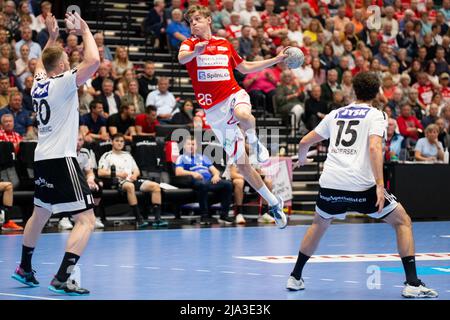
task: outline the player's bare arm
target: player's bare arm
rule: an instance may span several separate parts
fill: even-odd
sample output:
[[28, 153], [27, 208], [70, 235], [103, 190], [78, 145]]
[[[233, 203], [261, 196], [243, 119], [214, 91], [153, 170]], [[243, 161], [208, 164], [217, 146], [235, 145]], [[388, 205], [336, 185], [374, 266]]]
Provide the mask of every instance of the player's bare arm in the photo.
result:
[[268, 59], [261, 61], [244, 61], [235, 68], [241, 73], [246, 74], [256, 72], [263, 70], [283, 61], [284, 59], [288, 57], [288, 55], [284, 53], [287, 48], [284, 49], [284, 50], [279, 53], [276, 57], [269, 59]]
[[[42, 51], [49, 47], [56, 45], [56, 41], [59, 36], [59, 29], [57, 21], [55, 17], [51, 14], [49, 14], [46, 18], [45, 23], [47, 30], [49, 34], [49, 38], [43, 50]], [[46, 74], [46, 71], [42, 60], [42, 56], [39, 56], [36, 63], [36, 68], [35, 73], [36, 75], [41, 74]]]
[[298, 156], [298, 160], [294, 167], [304, 166], [307, 162], [307, 154], [311, 146], [325, 139], [314, 131], [310, 131], [307, 135], [303, 137], [299, 143]]

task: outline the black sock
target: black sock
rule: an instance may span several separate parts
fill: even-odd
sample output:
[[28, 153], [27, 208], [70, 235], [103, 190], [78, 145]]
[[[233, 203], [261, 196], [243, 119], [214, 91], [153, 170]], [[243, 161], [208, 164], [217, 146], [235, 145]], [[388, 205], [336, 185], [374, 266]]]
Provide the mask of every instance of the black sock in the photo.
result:
[[69, 252], [66, 252], [64, 256], [60, 267], [56, 276], [57, 279], [61, 282], [66, 282], [68, 278], [69, 278], [73, 268], [69, 268], [75, 266], [78, 261], [80, 257], [80, 256], [77, 255]]
[[291, 274], [291, 276], [292, 276], [298, 280], [300, 280], [302, 275], [302, 271], [304, 266], [309, 259], [311, 257], [305, 255], [301, 252], [300, 251], [294, 268], [294, 269]]
[[156, 203], [153, 207], [153, 212], [155, 217], [155, 221], [157, 221], [161, 220], [161, 205], [157, 204]]
[[137, 221], [142, 221], [143, 219], [143, 217], [141, 216], [139, 208], [137, 204], [135, 205], [130, 206], [132, 209], [133, 214], [135, 217]]
[[415, 257], [416, 256], [409, 256], [401, 258], [405, 272], [406, 278], [407, 283], [414, 286], [419, 286], [420, 282], [417, 276], [416, 270]]
[[262, 209], [262, 214], [267, 213], [268, 213], [268, 205], [267, 204], [263, 204], [262, 207], [261, 211]]
[[23, 245], [22, 248], [22, 254], [20, 266], [26, 273], [31, 272], [32, 270], [31, 262], [33, 253], [34, 252], [34, 248], [31, 248]]

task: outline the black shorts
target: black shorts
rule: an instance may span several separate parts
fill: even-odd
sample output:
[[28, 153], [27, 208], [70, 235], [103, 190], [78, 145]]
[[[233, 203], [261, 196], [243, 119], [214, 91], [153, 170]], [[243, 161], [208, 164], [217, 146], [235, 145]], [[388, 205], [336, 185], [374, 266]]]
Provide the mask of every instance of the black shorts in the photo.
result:
[[137, 179], [137, 180], [133, 182], [125, 180], [120, 181], [119, 184], [120, 190], [124, 189], [123, 188], [123, 184], [127, 182], [129, 182], [133, 183], [135, 187], [135, 191], [140, 191], [140, 189], [143, 183], [149, 180], [141, 179]]
[[92, 195], [84, 175], [79, 166], [76, 158], [61, 158], [37, 161], [34, 162], [35, 187], [34, 204], [39, 207], [46, 209], [54, 214], [58, 213], [75, 214], [80, 213], [86, 210], [94, 207], [94, 203]]
[[384, 218], [395, 209], [398, 204], [395, 196], [385, 189], [385, 200], [384, 207], [381, 213], [378, 213], [378, 209], [375, 205], [377, 201], [376, 186], [375, 186], [367, 190], [359, 192], [337, 190], [335, 189], [329, 189], [320, 187], [316, 205], [316, 212], [322, 217], [326, 219], [334, 218], [345, 219], [347, 212], [356, 212], [364, 214], [376, 219], [382, 219]]

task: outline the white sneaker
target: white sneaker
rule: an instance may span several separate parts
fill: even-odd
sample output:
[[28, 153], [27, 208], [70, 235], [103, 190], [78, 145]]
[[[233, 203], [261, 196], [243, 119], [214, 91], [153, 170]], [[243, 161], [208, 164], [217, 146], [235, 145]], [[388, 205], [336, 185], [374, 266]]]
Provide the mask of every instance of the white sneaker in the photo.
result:
[[58, 228], [62, 230], [69, 230], [73, 229], [73, 225], [69, 219], [70, 218], [65, 217], [60, 220], [58, 224]]
[[105, 227], [100, 218], [96, 217], [95, 224], [95, 229], [103, 229]]
[[407, 284], [405, 286], [402, 292], [402, 296], [406, 298], [434, 298], [438, 297], [438, 293], [437, 291], [433, 289], [427, 288], [423, 282], [418, 286], [414, 286]]
[[2, 209], [0, 209], [0, 226], [4, 224], [5, 220], [5, 211]]
[[243, 215], [241, 214], [237, 214], [235, 218], [236, 225], [237, 224], [245, 224], [246, 222], [246, 221]]
[[299, 280], [296, 279], [292, 276], [291, 275], [288, 279], [286, 287], [288, 290], [295, 291], [303, 290], [305, 289], [304, 282], [302, 278]]
[[259, 223], [275, 223], [275, 219], [267, 213], [265, 213], [259, 217], [258, 220]]
[[282, 229], [286, 227], [288, 222], [287, 217], [283, 210], [284, 204], [283, 200], [278, 196], [276, 196], [278, 200], [278, 204], [274, 206], [270, 206], [269, 209], [269, 214], [274, 218], [275, 222], [280, 229]]
[[270, 156], [269, 152], [265, 146], [258, 140], [256, 142], [250, 145], [252, 149], [253, 152], [256, 156], [257, 161], [262, 164], [267, 162], [270, 160]]

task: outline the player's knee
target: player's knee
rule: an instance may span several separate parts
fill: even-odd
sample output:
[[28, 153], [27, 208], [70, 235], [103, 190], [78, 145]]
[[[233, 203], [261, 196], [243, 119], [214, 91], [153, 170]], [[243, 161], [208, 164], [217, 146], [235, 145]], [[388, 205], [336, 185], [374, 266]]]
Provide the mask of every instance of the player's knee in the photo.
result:
[[244, 183], [245, 183], [243, 179], [235, 179], [234, 178], [233, 183], [234, 188], [239, 190], [244, 188]]
[[5, 191], [6, 193], [6, 191], [10, 192], [13, 191], [13, 184], [10, 182], [8, 182], [5, 186], [4, 192]]
[[234, 110], [234, 114], [236, 118], [237, 118], [241, 121], [248, 121], [253, 119], [254, 117], [251, 113], [247, 108], [244, 108], [240, 107], [242, 108], [237, 108]]

